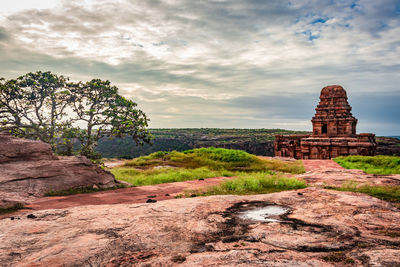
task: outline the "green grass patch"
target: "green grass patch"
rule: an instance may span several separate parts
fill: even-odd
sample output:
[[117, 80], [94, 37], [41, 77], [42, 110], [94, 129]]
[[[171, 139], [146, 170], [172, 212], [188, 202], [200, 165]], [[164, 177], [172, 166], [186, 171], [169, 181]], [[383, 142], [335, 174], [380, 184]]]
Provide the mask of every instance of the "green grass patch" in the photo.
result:
[[174, 151], [170, 152], [161, 151], [126, 162], [124, 166], [129, 167], [143, 167], [166, 166], [183, 167], [181, 168], [194, 169], [204, 167], [214, 171], [223, 170], [232, 171], [249, 172], [273, 170], [283, 172], [296, 173], [304, 173], [305, 171], [301, 161], [289, 162], [285, 162], [277, 160], [267, 160], [261, 159], [256, 156], [240, 150], [236, 150], [210, 147], [189, 150], [181, 152]]
[[141, 186], [200, 179], [223, 176], [227, 177], [232, 176], [238, 176], [233, 185], [228, 182], [223, 183], [224, 188], [214, 188], [214, 193], [208, 194], [237, 194], [266, 193], [306, 187], [305, 183], [296, 179], [273, 176], [276, 172], [295, 173], [304, 173], [305, 171], [301, 161], [287, 162], [271, 159], [261, 159], [244, 151], [210, 147], [189, 150], [181, 152], [174, 151], [170, 152], [161, 151], [126, 162], [123, 167], [117, 167], [110, 170], [114, 175], [116, 179], [125, 181], [135, 186]]
[[361, 185], [359, 186], [355, 183], [351, 183], [344, 185], [341, 187], [334, 187], [328, 186], [324, 187], [327, 189], [331, 189], [341, 191], [357, 192], [367, 194], [374, 197], [378, 198], [382, 200], [391, 202], [396, 203], [400, 203], [400, 186], [383, 186]]
[[50, 191], [44, 194], [44, 196], [64, 196], [78, 194], [92, 193], [96, 192], [112, 190], [123, 188], [127, 187], [124, 185], [118, 185], [113, 187], [107, 188], [94, 188], [91, 186], [86, 187], [72, 188], [64, 190], [56, 191]]
[[389, 174], [400, 174], [400, 157], [394, 156], [386, 156], [380, 155], [376, 156], [354, 156], [338, 157], [333, 160], [343, 167], [347, 169], [358, 169], [362, 170], [367, 173], [372, 174], [388, 175]]
[[14, 204], [13, 206], [4, 208], [0, 207], [0, 215], [3, 214], [11, 213], [24, 208], [23, 204], [19, 203]]
[[269, 172], [255, 172], [253, 173], [241, 173], [238, 177], [228, 181], [222, 182], [220, 185], [211, 187], [201, 190], [193, 191], [193, 190], [185, 192], [185, 196], [198, 195], [206, 196], [211, 195], [221, 195], [232, 194], [239, 195], [256, 194], [260, 194], [284, 191], [286, 190], [290, 190], [306, 188], [307, 186], [305, 182], [294, 178], [288, 178], [280, 175], [272, 174]]
[[202, 178], [208, 178], [222, 176], [232, 176], [236, 173], [230, 171], [224, 170], [211, 170], [206, 167], [197, 168], [193, 169], [175, 168], [163, 168], [143, 170], [139, 170], [132, 168], [121, 167], [117, 168], [114, 168], [110, 170], [114, 175], [117, 180], [122, 180], [127, 182], [135, 186], [139, 186], [159, 184], [165, 183], [185, 181], [190, 180], [196, 180]]

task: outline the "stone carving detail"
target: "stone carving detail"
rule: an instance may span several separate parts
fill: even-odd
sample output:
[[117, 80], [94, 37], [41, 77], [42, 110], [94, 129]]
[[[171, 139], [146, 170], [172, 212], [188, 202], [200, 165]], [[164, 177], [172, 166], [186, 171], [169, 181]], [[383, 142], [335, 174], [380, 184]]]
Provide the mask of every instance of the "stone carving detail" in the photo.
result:
[[371, 133], [356, 134], [356, 129], [357, 119], [351, 114], [351, 106], [348, 104], [346, 91], [339, 85], [332, 85], [323, 88], [320, 95], [320, 101], [316, 109], [315, 115], [311, 120], [313, 127], [312, 135], [276, 135], [274, 144], [275, 156], [286, 157], [290, 157], [298, 159], [330, 159], [338, 156], [355, 155], [375, 155], [376, 148], [375, 135]]

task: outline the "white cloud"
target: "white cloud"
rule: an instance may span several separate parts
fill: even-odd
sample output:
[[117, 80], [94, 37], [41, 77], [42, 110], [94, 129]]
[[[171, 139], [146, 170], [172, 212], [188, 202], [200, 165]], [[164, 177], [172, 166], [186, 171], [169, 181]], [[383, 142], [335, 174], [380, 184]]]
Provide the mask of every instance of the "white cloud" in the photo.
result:
[[60, 4], [60, 0], [3, 0], [0, 4], [0, 16], [6, 16], [13, 13], [20, 12], [25, 10], [34, 9], [44, 9], [53, 8]]
[[[0, 29], [0, 69], [6, 78], [36, 70], [49, 70], [68, 75], [75, 80], [97, 77], [110, 80], [119, 86], [124, 94], [142, 102], [154, 125], [192, 127], [200, 126], [243, 127], [271, 127], [288, 125], [288, 128], [309, 128], [303, 121], [308, 121], [314, 109], [314, 102], [318, 100], [319, 90], [327, 84], [342, 84], [351, 94], [368, 93], [375, 95], [385, 92], [393, 94], [398, 91], [400, 63], [400, 25], [398, 0], [370, 0], [350, 1], [344, 0], [239, 1], [194, 1], [186, 0], [172, 1], [100, 0], [72, 1], [18, 1], [2, 10], [6, 16]], [[304, 94], [314, 98], [304, 109], [308, 111], [299, 116], [295, 110], [287, 110], [281, 96], [303, 99]], [[272, 108], [266, 104], [258, 109], [251, 105], [259, 99], [268, 100], [268, 96], [281, 104]], [[251, 100], [239, 109], [235, 101], [247, 97]], [[174, 119], [165, 113], [177, 107]], [[279, 121], [275, 121], [261, 116], [278, 117]], [[191, 104], [184, 104], [183, 99]]]

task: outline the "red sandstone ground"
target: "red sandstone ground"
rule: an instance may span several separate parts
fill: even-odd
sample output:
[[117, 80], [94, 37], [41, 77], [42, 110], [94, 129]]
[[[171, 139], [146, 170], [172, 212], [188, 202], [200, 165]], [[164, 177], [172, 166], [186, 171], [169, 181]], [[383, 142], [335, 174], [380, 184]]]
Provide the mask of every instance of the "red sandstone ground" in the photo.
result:
[[182, 193], [186, 190], [193, 189], [197, 189], [217, 185], [223, 181], [229, 179], [233, 179], [230, 177], [216, 177], [202, 180], [197, 180], [162, 184], [147, 186], [135, 187], [85, 194], [79, 194], [67, 196], [51, 197], [43, 197], [26, 206], [27, 208], [36, 210], [51, 209], [58, 209], [86, 205], [122, 204], [123, 203], [145, 203], [150, 198], [158, 201], [162, 200], [173, 199], [177, 195]]
[[305, 168], [306, 172], [316, 171], [335, 170], [345, 170], [344, 168], [334, 161], [332, 160], [302, 160]]
[[297, 175], [298, 178], [303, 179], [310, 185], [318, 187], [331, 186], [341, 186], [350, 182], [360, 184], [364, 184], [380, 186], [400, 186], [400, 174], [390, 175], [383, 175], [367, 174], [361, 170], [351, 169], [345, 169], [332, 160], [302, 160], [306, 170], [306, 174]]
[[[227, 179], [232, 179], [228, 177], [217, 177], [199, 181], [199, 180], [162, 184], [149, 186], [135, 187], [100, 192], [88, 194], [80, 194], [67, 196], [53, 197], [43, 197], [26, 206], [28, 208], [36, 210], [51, 209], [57, 209], [85, 205], [95, 205], [131, 203], [144, 203], [150, 198], [154, 199], [158, 201], [163, 200], [172, 199], [177, 195], [182, 193], [186, 190], [203, 188], [216, 185]], [[400, 185], [400, 175], [388, 175], [382, 176], [365, 174], [364, 172], [357, 170], [347, 170], [332, 160], [302, 160], [307, 173], [296, 176], [305, 180], [310, 184], [316, 186], [322, 186], [329, 185], [340, 186], [345, 182], [350, 180], [362, 183], [367, 183], [381, 185]]]
[[[400, 219], [400, 211], [387, 202], [362, 194], [312, 188], [306, 188], [301, 190], [249, 196], [217, 196], [167, 200], [154, 203], [99, 205], [82, 206], [60, 209], [33, 211], [20, 215], [20, 219], [4, 219], [0, 221], [0, 266], [179, 266], [340, 266], [400, 266], [400, 229], [398, 223]], [[288, 209], [287, 213], [279, 217], [277, 222], [263, 222], [240, 218], [241, 213], [269, 205], [279, 205]]]
[[[36, 210], [51, 209], [57, 209], [85, 205], [94, 205], [132, 203], [145, 203], [149, 198], [159, 200], [173, 199], [177, 195], [182, 193], [186, 190], [197, 189], [216, 185], [227, 179], [232, 179], [227, 177], [216, 177], [199, 181], [199, 180], [180, 182], [161, 184], [157, 185], [136, 187], [86, 194], [79, 194], [67, 196], [53, 197], [47, 197], [41, 198], [26, 206], [27, 208]], [[304, 160], [303, 162], [307, 171], [316, 171], [330, 169], [345, 170], [338, 164], [331, 160]], [[111, 167], [122, 165], [124, 161], [114, 161], [110, 162], [106, 162], [105, 165]]]

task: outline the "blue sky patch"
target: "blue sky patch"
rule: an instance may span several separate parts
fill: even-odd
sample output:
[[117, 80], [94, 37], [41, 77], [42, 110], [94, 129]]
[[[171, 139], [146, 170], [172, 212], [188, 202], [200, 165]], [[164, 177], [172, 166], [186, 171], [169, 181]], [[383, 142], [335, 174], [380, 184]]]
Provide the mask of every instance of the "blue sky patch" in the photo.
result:
[[327, 19], [320, 18], [313, 20], [311, 23], [311, 24], [324, 23], [328, 20]]

